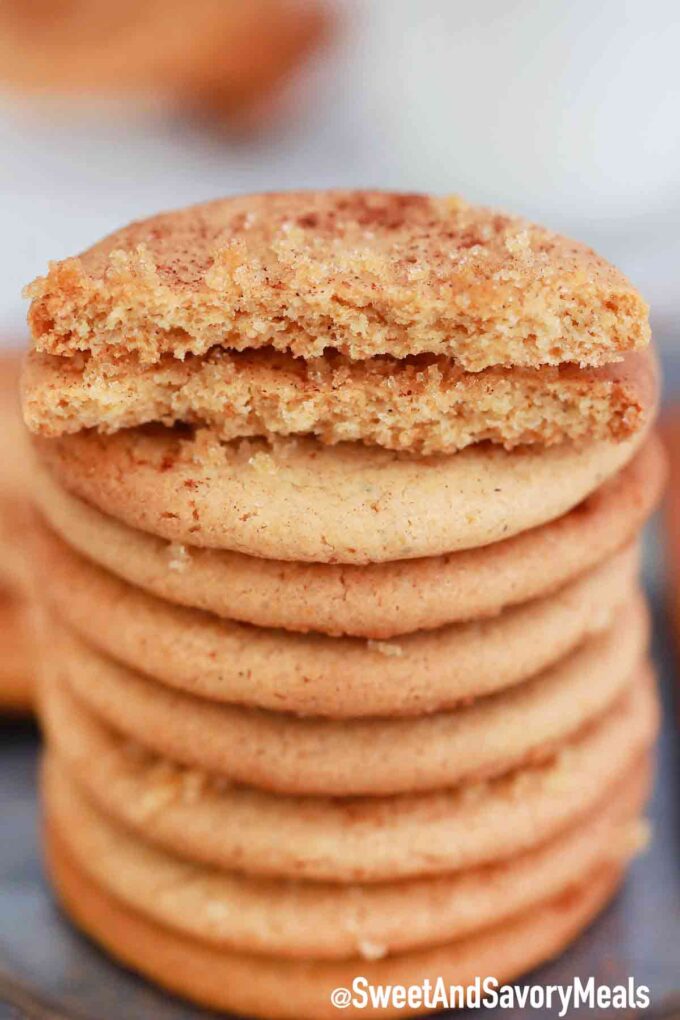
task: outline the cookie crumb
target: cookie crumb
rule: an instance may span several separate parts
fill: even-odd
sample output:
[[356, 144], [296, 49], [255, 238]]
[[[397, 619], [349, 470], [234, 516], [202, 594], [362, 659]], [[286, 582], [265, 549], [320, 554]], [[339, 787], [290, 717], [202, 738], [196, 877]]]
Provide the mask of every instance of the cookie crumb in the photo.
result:
[[270, 454], [263, 451], [259, 451], [248, 458], [248, 464], [252, 467], [259, 473], [273, 475], [276, 473], [276, 467], [274, 459]]
[[509, 234], [505, 240], [505, 247], [508, 252], [513, 255], [519, 255], [531, 249], [531, 239], [528, 230], [525, 229], [513, 234]]
[[397, 657], [403, 655], [403, 649], [401, 645], [395, 643], [369, 639], [367, 642], [367, 646], [370, 650], [375, 651], [383, 655], [388, 656]]
[[652, 835], [652, 828], [650, 822], [644, 818], [639, 818], [625, 825], [622, 831], [622, 837], [621, 846], [624, 857], [635, 856], [643, 853], [648, 847], [651, 841]]
[[387, 954], [387, 947], [383, 945], [364, 940], [359, 943], [357, 948], [360, 955], [364, 960], [371, 961], [383, 959]]
[[173, 571], [180, 573], [184, 572], [189, 564], [190, 560], [190, 555], [186, 545], [175, 543], [171, 543], [168, 547], [167, 551], [168, 555], [168, 568]]
[[149, 818], [162, 811], [177, 800], [179, 792], [179, 778], [177, 768], [174, 764], [163, 760], [157, 760], [148, 767], [146, 778], [148, 785], [138, 804], [138, 815], [143, 818]]

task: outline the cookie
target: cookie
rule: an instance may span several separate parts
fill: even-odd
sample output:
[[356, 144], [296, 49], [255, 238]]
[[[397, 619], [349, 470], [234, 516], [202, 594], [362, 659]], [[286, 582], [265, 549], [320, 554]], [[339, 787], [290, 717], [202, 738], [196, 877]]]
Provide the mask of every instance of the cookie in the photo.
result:
[[224, 617], [264, 627], [383, 639], [414, 631], [495, 614], [505, 607], [547, 595], [606, 559], [634, 537], [658, 501], [665, 477], [665, 461], [659, 441], [652, 435], [631, 462], [571, 512], [543, 526], [490, 546], [440, 557], [365, 565], [301, 564], [245, 556], [238, 553], [171, 544], [147, 533], [129, 527], [69, 494], [43, 469], [36, 467], [33, 489], [37, 504], [52, 529], [77, 552], [134, 585], [171, 602], [208, 611]]
[[606, 714], [566, 743], [549, 761], [524, 767], [492, 781], [465, 784], [446, 791], [384, 797], [346, 798], [291, 797], [228, 784], [224, 779], [156, 757], [112, 730], [90, 712], [66, 688], [46, 676], [41, 684], [42, 720], [49, 745], [100, 810], [153, 843], [196, 862], [252, 874], [338, 882], [372, 882], [440, 874], [506, 859], [539, 845], [579, 821], [628, 772], [650, 746], [657, 727], [657, 704], [647, 666]]
[[273, 351], [237, 352], [215, 349], [202, 358], [188, 357], [182, 362], [167, 354], [160, 363], [141, 366], [132, 357], [111, 363], [30, 353], [24, 378], [26, 422], [31, 431], [50, 437], [92, 428], [108, 433], [149, 423], [207, 425], [223, 440], [261, 436], [313, 435], [328, 444], [353, 441], [424, 454], [455, 452], [472, 444], [488, 440], [509, 449], [521, 444], [551, 445], [568, 440], [623, 439], [644, 427], [656, 399], [656, 363], [651, 351], [628, 353], [622, 362], [592, 370], [571, 365], [536, 369], [491, 368], [478, 373], [465, 372], [452, 360], [437, 356], [405, 361], [385, 357], [357, 363], [341, 356], [325, 356], [309, 362]]
[[[274, 1020], [319, 1020], [338, 1016], [330, 997], [333, 989], [349, 987], [358, 975], [374, 985], [420, 985], [428, 978], [435, 985], [439, 977], [448, 985], [468, 985], [489, 974], [505, 984], [560, 952], [595, 916], [615, 892], [621, 877], [621, 866], [614, 864], [599, 869], [561, 894], [500, 925], [468, 938], [438, 947], [372, 961], [295, 961], [231, 952], [185, 936], [154, 923], [108, 894], [75, 862], [53, 828], [46, 829], [46, 864], [59, 900], [75, 923], [119, 960], [174, 993], [215, 1009]], [[423, 1014], [422, 1002], [411, 1008], [344, 1008], [344, 1015], [383, 1017]]]
[[236, 349], [271, 347], [310, 359], [330, 348], [356, 360], [384, 354], [399, 358], [427, 352], [453, 357], [464, 370], [478, 371], [491, 365], [604, 364], [649, 343], [648, 307], [624, 276], [586, 247], [526, 221], [450, 198], [374, 191], [306, 191], [231, 197], [160, 215], [121, 229], [78, 257], [53, 263], [47, 275], [34, 281], [25, 292], [32, 300], [29, 316], [35, 347], [42, 352], [69, 356], [82, 350], [110, 358], [132, 352], [148, 363], [167, 353], [179, 357], [204, 354], [215, 345]]
[[48, 754], [42, 773], [43, 804], [48, 826], [55, 832], [78, 867], [108, 893], [152, 921], [189, 936], [223, 948], [294, 959], [373, 959], [458, 939], [505, 920], [556, 895], [605, 862], [625, 863], [644, 840], [644, 827], [638, 815], [650, 781], [650, 766], [637, 767], [593, 812], [554, 839], [505, 862], [439, 877], [369, 885], [347, 885], [269, 880], [193, 865], [136, 837], [104, 815], [89, 802], [55, 756]]
[[20, 353], [16, 351], [0, 352], [0, 713], [25, 713], [31, 710], [33, 684], [28, 617], [28, 601], [31, 593], [32, 571], [27, 547], [31, 539], [32, 519], [29, 504], [30, 455], [26, 432], [21, 419], [18, 395], [20, 364]]
[[191, 432], [160, 428], [126, 430], [109, 436], [88, 432], [48, 440], [33, 437], [40, 459], [68, 491], [122, 522], [174, 542], [234, 551], [272, 559], [359, 564], [430, 556], [483, 546], [544, 524], [569, 511], [627, 463], [642, 444], [644, 431], [620, 443], [595, 442], [580, 446], [565, 443], [545, 449], [534, 446], [509, 451], [482, 443], [452, 455], [417, 458], [354, 443], [329, 447], [310, 439], [223, 443], [208, 429]]
[[29, 483], [30, 474], [28, 466], [26, 430], [22, 421], [19, 398], [19, 385], [22, 353], [17, 350], [0, 350], [0, 434], [2, 438], [2, 456], [0, 463], [3, 502], [9, 498], [13, 501], [24, 499]]
[[493, 618], [416, 633], [388, 642], [253, 628], [197, 610], [172, 605], [142, 591], [89, 563], [44, 529], [37, 538], [41, 568], [45, 575], [44, 597], [59, 620], [102, 651], [138, 671], [191, 694], [254, 707], [339, 718], [378, 715], [414, 715], [454, 706], [463, 700], [509, 687], [549, 667], [588, 637], [605, 629], [632, 593], [638, 566], [637, 548], [630, 546], [549, 597], [510, 609]]
[[677, 509], [680, 497], [680, 419], [677, 406], [672, 405], [664, 411], [660, 429], [660, 434], [668, 460], [668, 489], [663, 504], [662, 530], [661, 537], [664, 560], [664, 600], [669, 621], [674, 630], [675, 644], [680, 647], [680, 529], [677, 522]]
[[339, 796], [382, 795], [446, 788], [458, 783], [496, 776], [525, 764], [549, 758], [562, 743], [606, 711], [639, 669], [648, 637], [647, 610], [640, 595], [620, 608], [614, 625], [605, 633], [593, 638], [537, 678], [450, 712], [406, 719], [324, 720], [229, 706], [186, 695], [117, 664], [56, 624], [48, 625], [46, 645], [50, 650], [41, 669], [57, 684], [66, 685], [95, 714], [119, 732], [163, 757], [216, 774], [232, 781], [286, 794]]
[[11, 586], [20, 592], [25, 591], [30, 582], [29, 558], [26, 552], [30, 529], [30, 515], [28, 511], [28, 495], [30, 488], [30, 467], [31, 459], [26, 430], [22, 422], [18, 396], [21, 356], [19, 351], [11, 350], [0, 354], [0, 584]]
[[658, 500], [665, 476], [665, 460], [658, 440], [652, 436], [629, 464], [566, 516], [501, 543], [440, 557], [359, 566], [272, 561], [231, 552], [171, 544], [125, 525], [66, 492], [44, 469], [36, 467], [34, 487], [36, 500], [51, 528], [76, 551], [126, 580], [166, 600], [265, 627], [382, 638], [493, 614], [505, 607], [549, 593], [611, 555], [636, 534]]
[[33, 661], [29, 651], [32, 646], [29, 634], [28, 614], [29, 610], [24, 600], [0, 589], [0, 713], [23, 714], [31, 711], [33, 699]]

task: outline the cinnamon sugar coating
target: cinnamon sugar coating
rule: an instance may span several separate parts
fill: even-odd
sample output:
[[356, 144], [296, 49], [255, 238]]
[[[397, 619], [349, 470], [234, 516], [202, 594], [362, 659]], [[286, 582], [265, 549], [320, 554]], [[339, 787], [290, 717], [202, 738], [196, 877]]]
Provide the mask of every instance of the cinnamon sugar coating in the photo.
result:
[[85, 350], [107, 360], [134, 353], [150, 364], [167, 355], [203, 354], [218, 344], [236, 351], [267, 346], [305, 358], [318, 357], [330, 348], [354, 360], [386, 354], [396, 358], [429, 353], [452, 357], [463, 370], [479, 371], [493, 365], [533, 367], [566, 363], [595, 366], [619, 359], [623, 352], [644, 347], [650, 339], [646, 304], [623, 275], [588, 248], [524, 220], [449, 198], [371, 191], [312, 191], [226, 198], [130, 224], [77, 257], [58, 262], [26, 289], [32, 301], [29, 319], [36, 348], [43, 353], [69, 355]]

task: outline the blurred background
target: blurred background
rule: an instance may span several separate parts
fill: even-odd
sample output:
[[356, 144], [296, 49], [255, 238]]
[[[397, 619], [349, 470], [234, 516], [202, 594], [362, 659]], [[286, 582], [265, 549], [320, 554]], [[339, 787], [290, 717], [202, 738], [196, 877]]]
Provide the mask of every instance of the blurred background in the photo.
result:
[[656, 336], [671, 358], [680, 308], [680, 17], [674, 0], [387, 0], [327, 0], [323, 3], [247, 0], [0, 0], [0, 202], [3, 242], [0, 253], [0, 339], [16, 343], [23, 336], [25, 309], [19, 291], [53, 259], [73, 254], [129, 220], [163, 209], [238, 191], [353, 185], [461, 193], [470, 200], [506, 207], [589, 242], [628, 273], [652, 304]]

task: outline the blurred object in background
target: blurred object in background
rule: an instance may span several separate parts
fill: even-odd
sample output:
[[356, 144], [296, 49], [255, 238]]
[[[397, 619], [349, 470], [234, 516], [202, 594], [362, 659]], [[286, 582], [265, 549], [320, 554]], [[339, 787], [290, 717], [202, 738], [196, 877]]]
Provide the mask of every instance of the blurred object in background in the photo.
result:
[[29, 449], [19, 408], [18, 389], [20, 354], [15, 351], [0, 355], [0, 714], [30, 711], [32, 699], [32, 668], [30, 652], [31, 574], [28, 547], [32, 517], [28, 496], [29, 480]]
[[669, 481], [663, 507], [663, 567], [665, 586], [668, 596], [668, 611], [674, 631], [677, 655], [680, 656], [680, 403], [676, 401], [667, 407], [660, 424], [660, 433], [666, 448], [669, 464]]
[[50, 101], [91, 96], [184, 108], [200, 115], [216, 117], [237, 128], [249, 128], [271, 117], [297, 68], [329, 36], [331, 18], [327, 7], [314, 0], [97, 0], [0, 0], [0, 82], [6, 90]]

